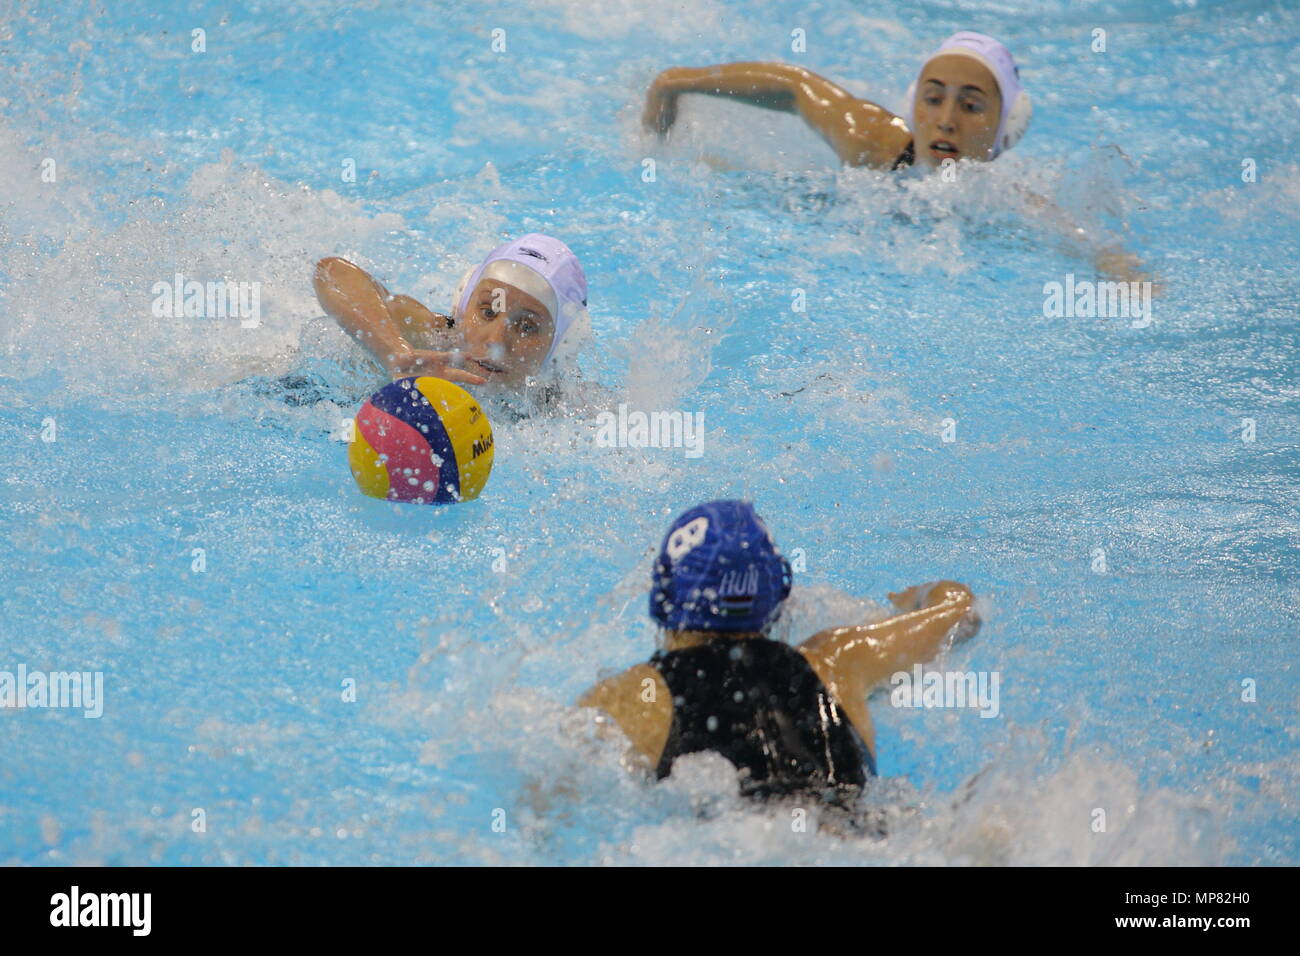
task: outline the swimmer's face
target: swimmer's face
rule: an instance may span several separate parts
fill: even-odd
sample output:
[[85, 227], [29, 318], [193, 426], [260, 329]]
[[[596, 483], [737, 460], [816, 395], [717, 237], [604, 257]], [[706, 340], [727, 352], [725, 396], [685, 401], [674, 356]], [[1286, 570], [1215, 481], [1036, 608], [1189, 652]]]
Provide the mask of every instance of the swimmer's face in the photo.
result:
[[946, 54], [934, 58], [925, 67], [918, 81], [914, 113], [914, 139], [917, 161], [937, 168], [946, 158], [988, 160], [995, 143], [1002, 107], [1000, 91], [992, 74], [983, 64], [970, 57], [958, 54]]
[[484, 279], [477, 284], [457, 325], [462, 330], [465, 368], [485, 377], [488, 382], [521, 389], [527, 377], [539, 373], [554, 334], [554, 320], [546, 306], [532, 296], [513, 286], [498, 280]]

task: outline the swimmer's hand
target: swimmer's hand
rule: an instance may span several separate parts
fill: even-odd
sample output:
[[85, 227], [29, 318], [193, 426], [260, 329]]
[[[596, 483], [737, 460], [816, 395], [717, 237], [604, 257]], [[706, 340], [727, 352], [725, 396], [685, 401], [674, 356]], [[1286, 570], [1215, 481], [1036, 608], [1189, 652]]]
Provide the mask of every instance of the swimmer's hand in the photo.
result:
[[487, 378], [453, 366], [454, 352], [423, 350], [408, 348], [389, 358], [386, 368], [389, 374], [394, 379], [412, 376], [431, 376], [458, 383], [474, 385], [486, 384]]
[[663, 72], [656, 77], [648, 92], [642, 118], [643, 126], [657, 133], [661, 138], [665, 138], [676, 121], [678, 92], [672, 86], [672, 69]]
[[982, 622], [974, 605], [974, 595], [966, 585], [949, 579], [916, 585], [899, 592], [889, 592], [888, 597], [901, 614], [910, 614], [928, 609], [952, 608], [961, 610], [961, 616], [952, 622], [951, 627], [947, 632], [954, 641], [963, 641], [977, 632]]

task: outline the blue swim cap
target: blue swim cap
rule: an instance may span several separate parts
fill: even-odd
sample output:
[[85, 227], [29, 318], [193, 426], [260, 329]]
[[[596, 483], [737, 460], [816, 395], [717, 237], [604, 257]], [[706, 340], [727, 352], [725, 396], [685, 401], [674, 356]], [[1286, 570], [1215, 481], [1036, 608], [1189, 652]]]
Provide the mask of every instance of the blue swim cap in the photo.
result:
[[791, 569], [785, 558], [779, 554], [768, 530], [748, 501], [720, 500], [698, 505], [678, 517], [667, 533], [655, 563], [649, 602], [649, 615], [665, 627], [673, 630], [760, 631], [776, 619], [791, 586]]

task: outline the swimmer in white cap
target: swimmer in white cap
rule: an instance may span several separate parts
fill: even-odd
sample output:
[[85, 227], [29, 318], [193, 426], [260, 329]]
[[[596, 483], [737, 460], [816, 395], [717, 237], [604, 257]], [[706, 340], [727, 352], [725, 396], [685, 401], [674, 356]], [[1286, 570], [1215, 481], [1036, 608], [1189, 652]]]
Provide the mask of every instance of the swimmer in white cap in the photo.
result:
[[1029, 97], [1020, 84], [1017, 68], [1007, 48], [989, 36], [965, 31], [950, 37], [928, 58], [907, 96], [910, 117], [901, 117], [872, 102], [855, 97], [831, 81], [802, 67], [772, 62], [740, 62], [700, 68], [673, 68], [658, 74], [649, 91], [643, 118], [646, 125], [665, 137], [675, 123], [677, 98], [685, 92], [731, 97], [769, 109], [797, 113], [825, 139], [847, 165], [898, 168], [918, 162], [937, 167], [945, 158], [989, 161], [1020, 140], [1032, 115]]
[[[949, 37], [926, 59], [905, 97], [906, 116], [899, 116], [874, 103], [855, 96], [828, 79], [801, 67], [775, 62], [739, 62], [699, 68], [679, 67], [661, 71], [649, 88], [642, 123], [665, 139], [675, 123], [678, 97], [688, 92], [727, 97], [768, 109], [799, 114], [826, 141], [845, 165], [895, 169], [911, 166], [939, 167], [947, 160], [991, 161], [1016, 144], [1025, 133], [1032, 114], [1031, 99], [1020, 83], [1019, 71], [1009, 50], [995, 38], [965, 30]], [[1030, 195], [1030, 211], [1072, 240], [1085, 242], [1100, 272], [1127, 279], [1135, 278], [1139, 262], [1112, 242], [1093, 241], [1061, 210], [1043, 198]]]
[[496, 384], [509, 391], [522, 391], [529, 383], [554, 377], [590, 328], [586, 310], [587, 287], [584, 273], [575, 255], [562, 241], [540, 234], [529, 234], [498, 246], [476, 267], [467, 272], [453, 298], [450, 316], [434, 312], [407, 295], [392, 295], [379, 281], [345, 258], [327, 257], [316, 264], [314, 287], [322, 307], [373, 356], [393, 379], [425, 374], [468, 385]]

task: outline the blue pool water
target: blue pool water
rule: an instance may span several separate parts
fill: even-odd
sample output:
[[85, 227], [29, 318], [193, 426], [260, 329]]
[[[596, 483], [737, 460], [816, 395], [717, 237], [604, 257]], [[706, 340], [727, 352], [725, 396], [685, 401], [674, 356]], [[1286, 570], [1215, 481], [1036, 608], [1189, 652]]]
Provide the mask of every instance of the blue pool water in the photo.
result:
[[[0, 670], [103, 672], [104, 714], [0, 708], [0, 864], [837, 863], [1295, 864], [1300, 858], [1297, 684], [1300, 170], [1296, 163], [1299, 13], [1290, 3], [1164, 2], [826, 2], [801, 15], [778, 3], [541, 0], [527, 5], [296, 2], [84, 5], [16, 2], [0, 30]], [[597, 678], [649, 656], [655, 640], [644, 606], [651, 552], [674, 514], [701, 499], [752, 497], [787, 554], [802, 552], [788, 636], [878, 615], [886, 591], [942, 576], [967, 581], [979, 596], [984, 628], [946, 656], [945, 668], [1000, 673], [1001, 713], [900, 709], [873, 697], [882, 779], [870, 798], [890, 819], [887, 838], [840, 840], [738, 802], [726, 768], [700, 759], [654, 788], [629, 775], [572, 700]], [[444, 510], [387, 504], [356, 493], [336, 428], [382, 380], [322, 315], [310, 291], [311, 263], [327, 253], [355, 258], [395, 289], [444, 305], [460, 272], [503, 237], [536, 230], [566, 238], [587, 268], [596, 341], [582, 361], [584, 382], [559, 414], [496, 419], [496, 468], [481, 500]], [[647, 141], [637, 123], [646, 82], [665, 66], [770, 57], [800, 62], [894, 107], [924, 52], [961, 27], [997, 34], [1018, 54], [1035, 121], [1017, 150], [954, 181], [842, 169], [794, 117], [687, 99], [672, 144]], [[1164, 286], [1148, 329], [1117, 319], [1045, 318], [1043, 284], [1094, 276], [1087, 262], [1020, 216], [1024, 188], [1048, 197], [1090, 227], [1119, 230]], [[260, 282], [262, 322], [154, 317], [152, 287], [174, 277]], [[618, 405], [704, 413], [704, 450], [599, 448], [595, 417]]]

